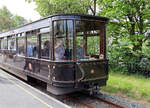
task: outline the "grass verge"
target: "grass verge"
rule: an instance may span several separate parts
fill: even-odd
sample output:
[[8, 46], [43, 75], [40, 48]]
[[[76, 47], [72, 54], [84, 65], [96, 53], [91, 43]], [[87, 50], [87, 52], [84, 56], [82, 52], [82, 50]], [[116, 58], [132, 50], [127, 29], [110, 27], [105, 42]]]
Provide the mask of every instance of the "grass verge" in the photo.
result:
[[102, 87], [101, 90], [102, 91], [114, 94], [118, 94], [122, 96], [128, 97], [135, 100], [140, 100], [144, 101], [143, 100], [149, 103], [150, 103], [150, 78], [144, 78], [143, 76], [139, 75], [128, 75], [122, 74], [118, 72], [117, 73], [113, 72], [110, 72], [109, 75], [109, 79], [107, 83], [107, 86], [106, 87]]

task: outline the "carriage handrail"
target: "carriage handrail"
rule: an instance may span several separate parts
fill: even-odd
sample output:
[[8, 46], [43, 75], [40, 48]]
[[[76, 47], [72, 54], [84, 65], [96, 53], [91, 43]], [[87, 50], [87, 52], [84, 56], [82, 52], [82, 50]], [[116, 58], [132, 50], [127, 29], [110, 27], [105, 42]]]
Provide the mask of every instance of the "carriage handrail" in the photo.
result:
[[76, 63], [80, 70], [82, 74], [82, 77], [78, 80], [79, 82], [85, 78], [85, 72], [81, 66], [80, 67], [80, 63], [76, 62], [78, 63]]

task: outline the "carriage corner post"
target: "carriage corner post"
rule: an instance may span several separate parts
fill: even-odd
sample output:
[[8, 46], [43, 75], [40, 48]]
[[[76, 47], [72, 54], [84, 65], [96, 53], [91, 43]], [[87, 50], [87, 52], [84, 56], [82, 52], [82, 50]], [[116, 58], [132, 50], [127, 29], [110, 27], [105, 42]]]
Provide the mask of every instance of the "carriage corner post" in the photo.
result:
[[105, 86], [108, 79], [108, 60], [106, 56], [106, 25], [109, 19], [105, 17], [99, 16], [86, 15], [78, 14], [58, 14], [52, 15], [47, 17], [19, 27], [13, 29], [6, 32], [0, 33], [0, 67], [21, 78], [30, 82], [32, 80], [38, 80], [46, 84], [47, 91], [48, 91], [56, 95], [60, 95], [77, 91], [88, 90], [93, 90], [98, 87]]

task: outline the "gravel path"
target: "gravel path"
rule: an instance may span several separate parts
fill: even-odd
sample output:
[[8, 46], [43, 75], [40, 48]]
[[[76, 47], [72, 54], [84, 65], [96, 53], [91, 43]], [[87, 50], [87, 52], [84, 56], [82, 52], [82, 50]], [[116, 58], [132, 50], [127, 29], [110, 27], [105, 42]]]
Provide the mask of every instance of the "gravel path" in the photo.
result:
[[150, 106], [144, 106], [140, 104], [138, 104], [134, 102], [132, 102], [126, 99], [121, 98], [116, 96], [112, 96], [107, 94], [102, 93], [96, 96], [98, 96], [99, 97], [107, 100], [117, 104], [121, 105], [125, 106], [124, 105], [128, 107], [129, 108], [150, 108]]

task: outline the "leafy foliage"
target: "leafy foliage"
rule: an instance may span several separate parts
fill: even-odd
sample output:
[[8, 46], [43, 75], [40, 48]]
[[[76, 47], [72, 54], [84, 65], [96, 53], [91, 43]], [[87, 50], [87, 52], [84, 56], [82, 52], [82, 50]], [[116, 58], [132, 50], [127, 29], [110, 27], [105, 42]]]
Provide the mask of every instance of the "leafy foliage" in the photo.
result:
[[1, 8], [3, 9], [0, 9], [0, 31], [5, 31], [3, 30], [9, 29], [13, 26], [12, 21], [11, 19], [12, 15], [9, 10], [5, 7]]
[[[143, 53], [144, 49], [149, 47], [144, 47], [143, 46], [148, 39], [148, 35], [147, 37], [146, 34], [150, 28], [150, 12], [149, 14], [150, 6], [150, 1], [146, 0], [99, 0], [98, 4], [99, 4], [100, 11], [98, 15], [106, 16], [107, 17], [111, 18], [110, 22], [108, 26], [108, 34], [109, 38], [108, 38], [110, 45], [108, 53], [111, 60], [113, 61], [117, 60], [123, 62], [128, 62], [126, 61], [134, 62], [138, 60], [140, 60], [145, 56]], [[111, 39], [111, 43], [110, 41]]]
[[94, 0], [94, 2], [95, 1], [94, 3], [93, 1], [93, 0], [31, 0], [27, 0], [25, 1], [31, 2], [35, 2], [37, 6], [36, 10], [38, 11], [40, 15], [44, 17], [48, 16], [52, 14], [65, 13], [77, 13], [88, 14], [89, 10], [91, 13], [91, 14], [95, 14], [94, 5], [95, 7], [97, 6], [93, 4], [96, 4], [96, 1], [96, 0]]
[[13, 27], [16, 27], [20, 25], [26, 24], [28, 21], [22, 17], [17, 15], [15, 15], [15, 17], [14, 15], [12, 19], [13, 21]]
[[17, 15], [13, 15], [5, 6], [1, 8], [0, 11], [0, 32], [3, 32], [7, 30], [18, 26], [23, 24], [27, 23], [27, 19], [26, 21], [23, 17]]

